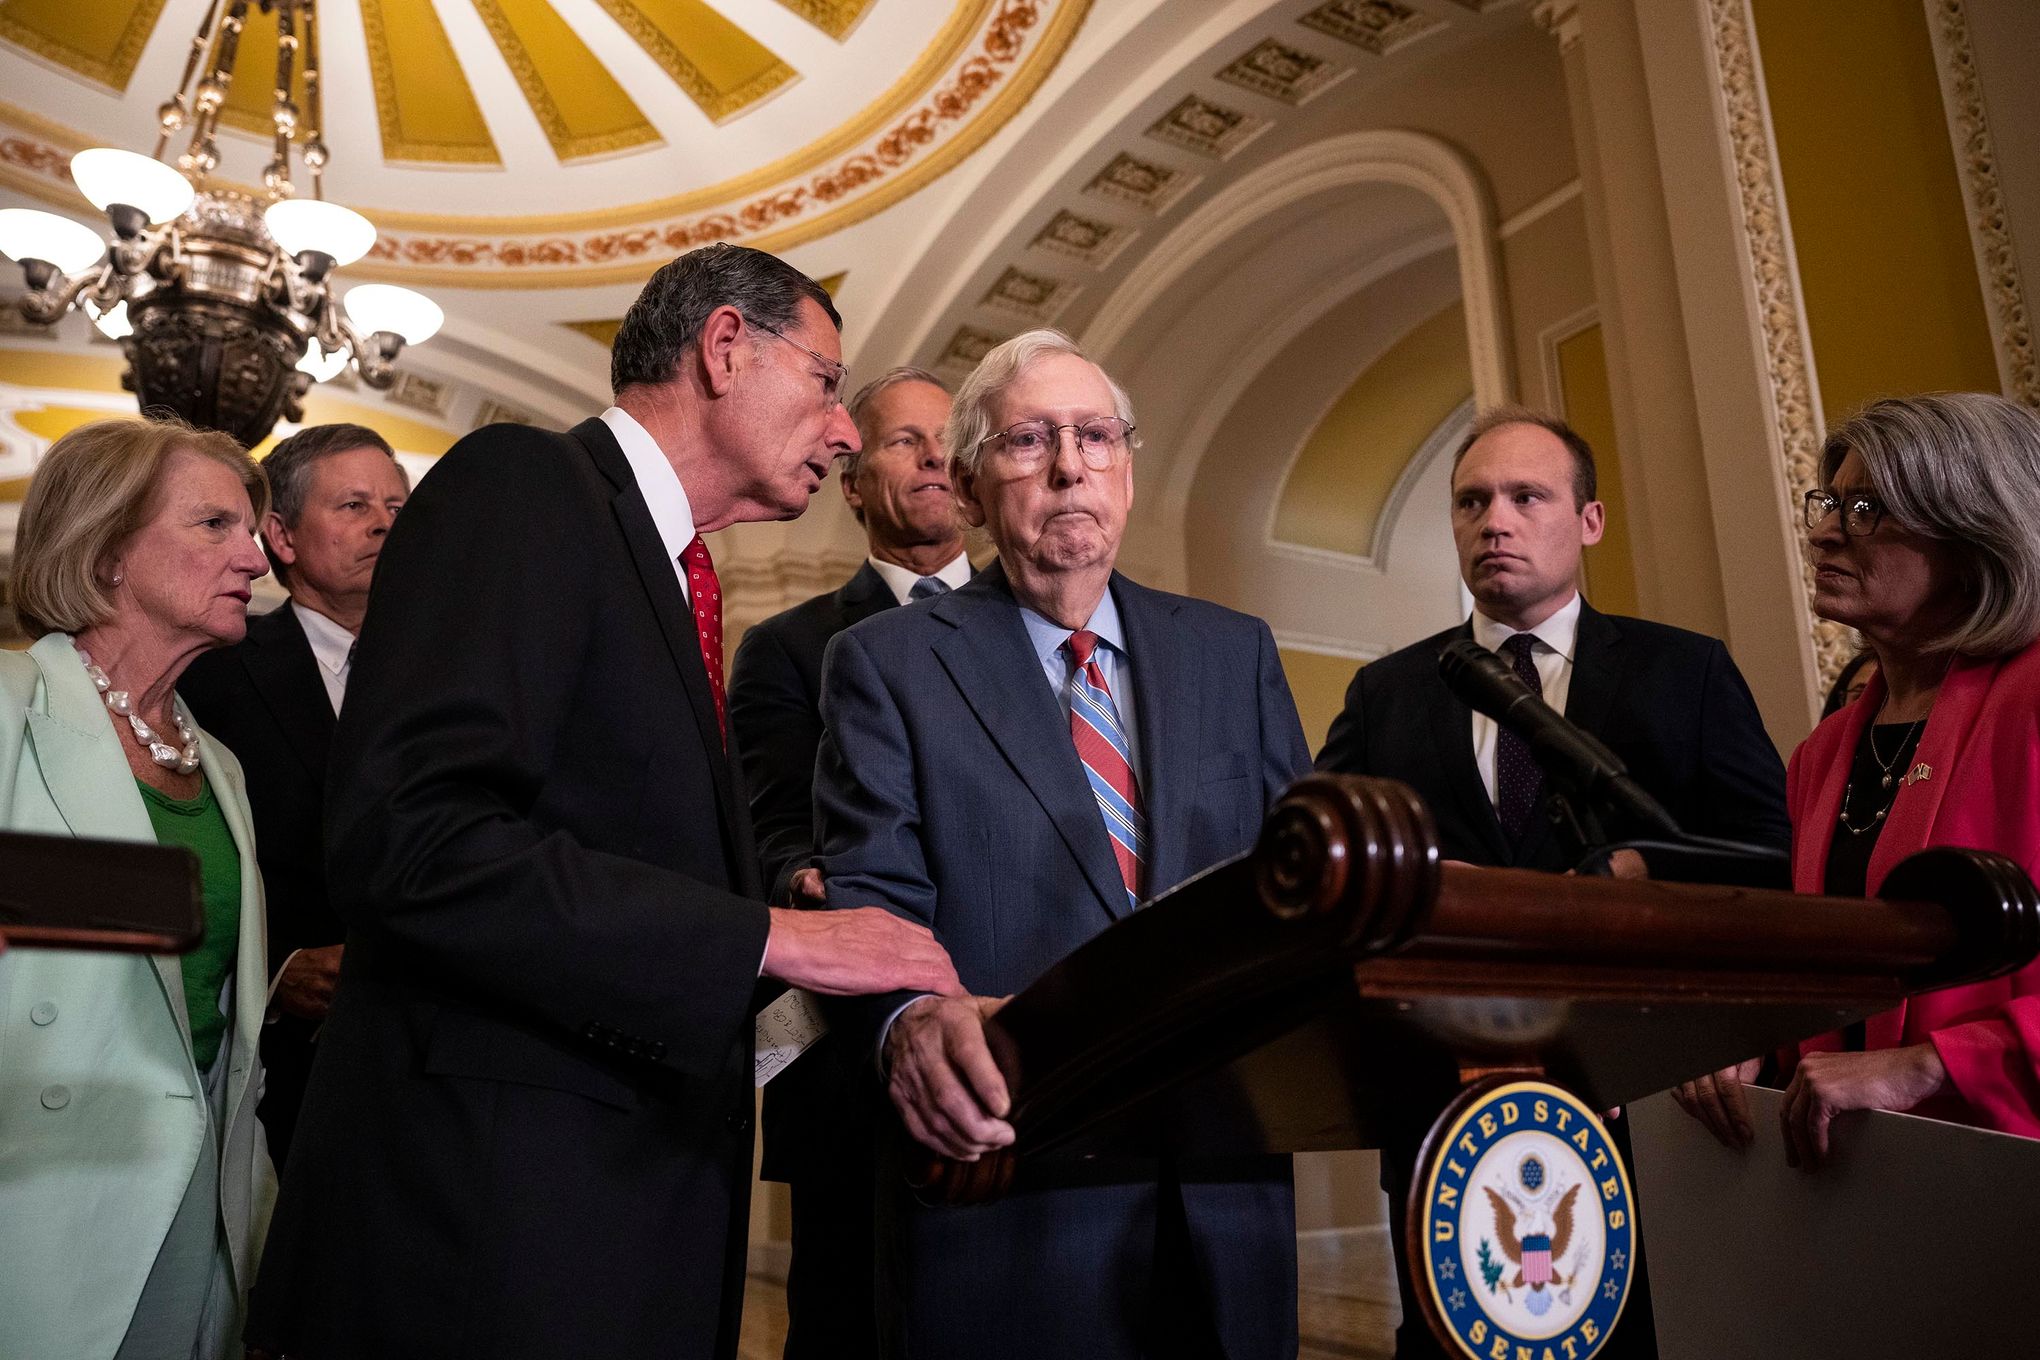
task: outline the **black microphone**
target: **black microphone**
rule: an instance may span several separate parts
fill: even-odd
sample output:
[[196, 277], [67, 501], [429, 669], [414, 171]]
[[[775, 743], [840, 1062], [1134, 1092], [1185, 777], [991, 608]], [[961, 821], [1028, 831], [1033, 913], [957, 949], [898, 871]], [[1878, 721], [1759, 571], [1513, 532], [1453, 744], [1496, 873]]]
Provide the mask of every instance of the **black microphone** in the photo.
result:
[[1564, 718], [1524, 683], [1502, 659], [1469, 637], [1448, 643], [1440, 654], [1439, 673], [1450, 691], [1471, 708], [1486, 715], [1522, 739], [1545, 774], [1563, 792], [1607, 810], [1637, 833], [1684, 836], [1671, 815], [1629, 775], [1625, 763], [1600, 741]]

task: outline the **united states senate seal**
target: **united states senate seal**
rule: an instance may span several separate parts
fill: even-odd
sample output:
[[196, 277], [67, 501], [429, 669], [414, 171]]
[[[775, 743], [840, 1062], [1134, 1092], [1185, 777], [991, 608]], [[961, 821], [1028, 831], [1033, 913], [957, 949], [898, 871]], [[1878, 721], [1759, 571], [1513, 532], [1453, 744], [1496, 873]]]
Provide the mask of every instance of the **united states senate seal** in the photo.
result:
[[1442, 1342], [1473, 1360], [1589, 1360], [1605, 1345], [1628, 1297], [1634, 1251], [1634, 1210], [1629, 1176], [1597, 1115], [1571, 1093], [1545, 1082], [1491, 1078], [1465, 1090], [1440, 1117], [1426, 1141], [1407, 1227], [1418, 1294]]

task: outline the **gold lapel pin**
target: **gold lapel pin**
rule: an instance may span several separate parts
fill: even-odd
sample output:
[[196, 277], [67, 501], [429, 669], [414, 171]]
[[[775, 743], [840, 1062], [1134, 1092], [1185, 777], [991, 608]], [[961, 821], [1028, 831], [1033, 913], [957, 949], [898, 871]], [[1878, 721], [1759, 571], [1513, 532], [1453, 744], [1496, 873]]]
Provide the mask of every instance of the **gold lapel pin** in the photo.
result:
[[1923, 762], [1916, 765], [1908, 772], [1903, 781], [1906, 785], [1929, 780], [1933, 772], [1931, 766]]

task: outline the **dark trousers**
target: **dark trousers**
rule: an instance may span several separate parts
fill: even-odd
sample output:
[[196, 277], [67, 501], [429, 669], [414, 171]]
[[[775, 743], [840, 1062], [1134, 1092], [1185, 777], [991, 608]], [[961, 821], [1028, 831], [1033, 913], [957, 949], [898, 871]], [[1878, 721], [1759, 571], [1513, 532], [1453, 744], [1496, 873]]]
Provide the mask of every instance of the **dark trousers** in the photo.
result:
[[870, 1175], [820, 1175], [791, 1185], [791, 1255], [787, 1284], [788, 1327], [783, 1360], [877, 1360], [875, 1186]]

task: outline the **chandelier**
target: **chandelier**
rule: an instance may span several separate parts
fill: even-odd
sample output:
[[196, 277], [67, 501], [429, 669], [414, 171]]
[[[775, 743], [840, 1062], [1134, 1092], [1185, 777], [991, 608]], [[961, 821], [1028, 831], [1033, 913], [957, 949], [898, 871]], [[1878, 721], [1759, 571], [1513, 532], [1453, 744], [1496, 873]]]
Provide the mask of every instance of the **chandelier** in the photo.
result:
[[[27, 289], [18, 306], [28, 321], [51, 325], [76, 306], [123, 348], [128, 365], [123, 381], [145, 410], [164, 407], [200, 427], [222, 430], [252, 447], [281, 419], [300, 420], [305, 392], [352, 366], [366, 385], [389, 388], [401, 348], [427, 340], [443, 323], [441, 308], [418, 292], [388, 285], [364, 284], [336, 297], [333, 272], [365, 256], [376, 240], [375, 227], [359, 213], [322, 199], [322, 175], [330, 156], [323, 142], [315, 0], [212, 0], [192, 42], [178, 89], [158, 110], [159, 131], [153, 156], [104, 146], [80, 152], [70, 163], [74, 184], [111, 224], [111, 240], [66, 217], [27, 209], [0, 209], [0, 251], [22, 264]], [[257, 197], [210, 181], [219, 164], [217, 133], [250, 3], [277, 17], [271, 156]], [[298, 197], [292, 174], [293, 147], [310, 181], [310, 197]], [[161, 159], [172, 137], [189, 130], [188, 144], [173, 166]], [[300, 51], [305, 108], [292, 97]]]

